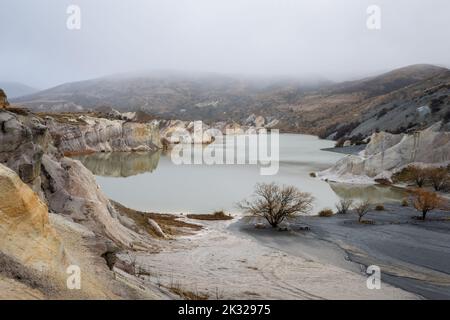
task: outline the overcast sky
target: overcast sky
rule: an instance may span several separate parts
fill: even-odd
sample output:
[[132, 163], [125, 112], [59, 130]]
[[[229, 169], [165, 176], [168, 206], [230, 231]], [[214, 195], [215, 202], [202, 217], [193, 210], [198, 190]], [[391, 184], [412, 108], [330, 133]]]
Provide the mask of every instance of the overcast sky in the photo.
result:
[[[368, 75], [415, 63], [428, 63], [450, 66], [450, 0], [177, 0], [0, 0], [0, 81], [16, 81], [40, 88], [121, 72], [160, 69], [203, 71], [238, 74], [306, 76], [313, 74], [333, 80], [341, 80]], [[81, 30], [70, 30], [66, 28], [67, 8], [72, 3], [81, 8]], [[369, 30], [366, 25], [368, 5], [377, 4], [381, 9], [381, 30]]]

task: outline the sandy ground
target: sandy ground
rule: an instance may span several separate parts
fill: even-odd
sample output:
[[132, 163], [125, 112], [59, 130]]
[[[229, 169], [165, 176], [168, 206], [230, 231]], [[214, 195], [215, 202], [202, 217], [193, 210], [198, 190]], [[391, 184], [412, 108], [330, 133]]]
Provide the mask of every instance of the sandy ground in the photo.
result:
[[[375, 224], [359, 224], [355, 215], [335, 216], [331, 218], [311, 217], [302, 217], [291, 223], [290, 227], [293, 231], [275, 234], [269, 230], [256, 230], [245, 224], [239, 223], [234, 225], [233, 229], [249, 234], [255, 239], [268, 246], [300, 256], [308, 254], [320, 262], [333, 264], [349, 270], [355, 270], [355, 262], [362, 266], [377, 265], [381, 268], [383, 284], [387, 283], [430, 299], [450, 299], [450, 217], [449, 212], [440, 211], [429, 213], [425, 222], [412, 218], [418, 214], [414, 209], [393, 204], [385, 206], [386, 211], [372, 211], [363, 219], [374, 221]], [[300, 227], [308, 226], [312, 231], [294, 231]]]
[[366, 285], [366, 276], [357, 268], [351, 269], [335, 264], [324, 262], [310, 254], [294, 254], [265, 245], [242, 232], [236, 232], [228, 227], [232, 222], [216, 221], [201, 221], [205, 228], [194, 236], [186, 236], [173, 241], [166, 241], [165, 251], [154, 254], [140, 254], [135, 262], [146, 274], [145, 281], [166, 288], [175, 288], [207, 296], [211, 299], [417, 299], [415, 295], [386, 284], [379, 290], [369, 290]]

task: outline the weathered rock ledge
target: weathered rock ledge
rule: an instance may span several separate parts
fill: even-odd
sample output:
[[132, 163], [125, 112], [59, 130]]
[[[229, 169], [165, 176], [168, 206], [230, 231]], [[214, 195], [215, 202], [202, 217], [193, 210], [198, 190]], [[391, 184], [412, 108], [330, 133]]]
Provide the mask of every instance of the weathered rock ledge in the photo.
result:
[[[158, 241], [130, 218], [117, 210], [99, 188], [92, 173], [78, 161], [63, 156], [63, 151], [74, 150], [77, 145], [74, 141], [89, 141], [88, 147], [106, 151], [115, 146], [108, 140], [115, 131], [108, 127], [109, 122], [101, 120], [91, 125], [85, 123], [79, 127], [79, 131], [97, 137], [86, 140], [67, 140], [62, 151], [50, 129], [49, 120], [33, 114], [10, 109], [1, 109], [0, 114], [0, 239], [0, 288], [5, 288], [5, 298], [15, 296], [25, 286], [29, 295], [38, 298], [94, 298], [157, 297], [153, 291], [132, 289], [133, 274], [117, 282], [109, 268], [114, 268], [114, 264], [107, 266], [108, 257], [114, 256], [116, 252], [127, 250], [133, 251], [140, 250], [150, 252], [159, 249]], [[151, 127], [121, 123], [121, 133], [132, 131], [131, 139], [122, 139], [123, 143], [118, 146], [124, 151], [142, 145], [153, 148], [152, 140], [160, 141], [158, 136], [147, 136], [148, 130], [155, 130]], [[66, 267], [73, 264], [80, 266], [83, 272], [83, 290], [70, 292], [66, 288]], [[14, 278], [23, 279], [18, 283]], [[68, 127], [58, 127], [61, 131]], [[105, 274], [98, 275], [99, 270]], [[53, 218], [49, 220], [49, 212]]]
[[413, 134], [393, 134], [382, 132], [373, 134], [369, 143], [366, 148], [357, 155], [350, 155], [340, 160], [332, 167], [317, 174], [321, 178], [339, 182], [362, 183], [374, 183], [376, 179], [390, 179], [393, 173], [413, 163], [421, 165], [430, 166], [447, 165], [450, 161], [450, 132], [441, 130], [443, 124], [439, 122], [422, 131], [418, 131]]
[[65, 155], [102, 152], [156, 151], [162, 147], [160, 139], [158, 123], [154, 121], [147, 123], [141, 123], [128, 121], [94, 117], [87, 115], [67, 114], [69, 115], [49, 115], [45, 116], [45, 124], [48, 128], [50, 133], [54, 139], [56, 145]]

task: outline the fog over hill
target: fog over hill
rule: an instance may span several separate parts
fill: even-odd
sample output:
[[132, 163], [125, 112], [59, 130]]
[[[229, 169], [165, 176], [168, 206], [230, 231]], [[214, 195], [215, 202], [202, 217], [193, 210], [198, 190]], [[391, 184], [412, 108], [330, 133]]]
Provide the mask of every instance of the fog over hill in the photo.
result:
[[14, 98], [22, 96], [29, 95], [38, 91], [40, 90], [21, 83], [16, 82], [12, 82], [0, 81], [0, 88], [1, 88], [6, 92], [7, 92], [9, 99]]
[[[447, 119], [449, 110], [450, 73], [448, 69], [431, 65], [414, 65], [394, 70], [374, 77], [336, 84], [322, 79], [311, 80], [258, 78], [232, 76], [209, 73], [164, 72], [115, 75], [91, 80], [65, 84], [27, 96], [12, 100], [12, 102], [39, 111], [77, 111], [109, 106], [122, 111], [144, 111], [158, 117], [189, 120], [222, 121], [234, 121], [241, 123], [251, 114], [261, 115], [267, 118], [280, 120], [279, 128], [285, 131], [310, 133], [333, 137], [337, 139], [354, 131], [354, 135], [361, 134], [365, 136], [378, 129], [394, 131], [411, 129], [418, 125], [424, 125], [440, 119]], [[416, 109], [426, 106], [425, 114], [421, 114]]]

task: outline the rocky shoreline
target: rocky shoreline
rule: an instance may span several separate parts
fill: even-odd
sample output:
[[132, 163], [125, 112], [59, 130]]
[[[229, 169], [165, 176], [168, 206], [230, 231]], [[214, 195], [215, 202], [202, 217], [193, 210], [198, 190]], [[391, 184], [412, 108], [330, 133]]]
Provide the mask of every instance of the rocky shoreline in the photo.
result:
[[[127, 124], [129, 129], [121, 132], [126, 134], [120, 144], [104, 144], [118, 132], [111, 129], [118, 128], [117, 123], [106, 129], [104, 120], [79, 119], [84, 122], [74, 131], [72, 123], [61, 126], [50, 119], [16, 110], [2, 109], [0, 113], [0, 185], [2, 201], [0, 201], [0, 237], [5, 240], [0, 243], [0, 251], [7, 255], [8, 259], [33, 270], [34, 276], [45, 275], [51, 283], [58, 284], [58, 289], [53, 293], [42, 289], [39, 296], [58, 298], [66, 297], [107, 298], [158, 297], [152, 290], [136, 290], [132, 273], [128, 278], [118, 281], [114, 280], [116, 272], [112, 272], [102, 257], [115, 256], [117, 252], [125, 250], [140, 251], [157, 251], [157, 239], [137, 225], [135, 221], [117, 210], [99, 188], [92, 173], [79, 162], [63, 155], [67, 151], [103, 150], [109, 151], [108, 146], [128, 149], [138, 145], [154, 146], [147, 142], [155, 141], [157, 135], [144, 136], [148, 131], [140, 124]], [[79, 290], [72, 291], [65, 288], [66, 270], [71, 265], [80, 266], [86, 284]], [[21, 280], [15, 280], [15, 285], [22, 286]], [[10, 281], [0, 274], [0, 281]], [[64, 136], [58, 141], [58, 133]], [[71, 241], [75, 238], [80, 238], [79, 242]], [[104, 276], [95, 276], [100, 271]], [[102, 132], [98, 136], [92, 132]], [[82, 141], [80, 133], [84, 133]], [[67, 129], [68, 133], [60, 131]]]
[[[191, 222], [188, 217], [145, 214], [128, 209], [108, 199], [99, 188], [91, 171], [67, 155], [90, 153], [112, 156], [111, 161], [121, 161], [114, 152], [148, 152], [164, 148], [164, 141], [179, 127], [192, 134], [195, 123], [191, 122], [146, 120], [138, 121], [131, 115], [100, 116], [95, 114], [34, 114], [21, 109], [0, 109], [0, 237], [5, 240], [0, 243], [0, 279], [1, 297], [89, 299], [171, 299], [179, 297], [214, 297], [214, 288], [206, 287], [214, 278], [225, 277], [233, 287], [221, 288], [221, 297], [300, 299], [357, 298], [378, 299], [386, 295], [382, 292], [365, 292], [364, 277], [356, 272], [324, 260], [291, 254], [287, 256], [265, 245], [259, 245], [241, 236], [233, 236], [225, 229], [229, 222], [211, 221]], [[80, 290], [68, 290], [66, 286], [67, 270], [70, 266], [79, 266], [83, 275], [83, 285]], [[169, 282], [175, 271], [182, 281], [204, 287], [205, 293], [195, 295], [193, 290], [181, 292], [179, 286]], [[416, 295], [388, 286], [393, 298], [415, 299]], [[274, 275], [273, 266], [267, 270], [266, 264], [290, 267], [281, 275]], [[442, 142], [448, 137], [432, 129], [430, 135]], [[379, 154], [373, 140], [364, 151]], [[311, 223], [315, 232], [320, 233], [327, 227]], [[421, 294], [417, 285], [408, 283], [408, 290]], [[206, 259], [215, 263], [206, 267], [197, 265]], [[116, 174], [123, 176], [130, 173], [124, 166]], [[183, 260], [188, 251], [198, 260]], [[242, 276], [252, 291], [241, 288]], [[285, 279], [302, 279], [301, 284], [293, 284]], [[172, 275], [163, 270], [166, 265], [173, 266]], [[269, 278], [274, 277], [285, 280], [281, 284]], [[221, 131], [231, 127], [215, 124]], [[332, 281], [333, 275], [341, 279], [337, 284]], [[264, 290], [257, 290], [263, 281], [266, 286]], [[347, 284], [353, 281], [355, 285], [350, 289]], [[234, 259], [229, 266], [224, 262]], [[207, 136], [203, 143], [210, 143]], [[137, 164], [142, 162], [137, 155]], [[186, 229], [193, 229], [186, 234]]]
[[371, 184], [375, 183], [379, 180], [389, 181], [392, 183], [391, 177], [395, 173], [410, 165], [429, 166], [446, 166], [450, 164], [450, 132], [448, 129], [448, 124], [437, 122], [425, 130], [419, 131], [412, 134], [392, 134], [385, 132], [374, 133], [370, 138], [370, 141], [365, 148], [356, 154], [352, 152], [346, 157], [337, 162], [334, 166], [316, 174], [321, 179], [337, 182], [343, 182], [361, 184]]

